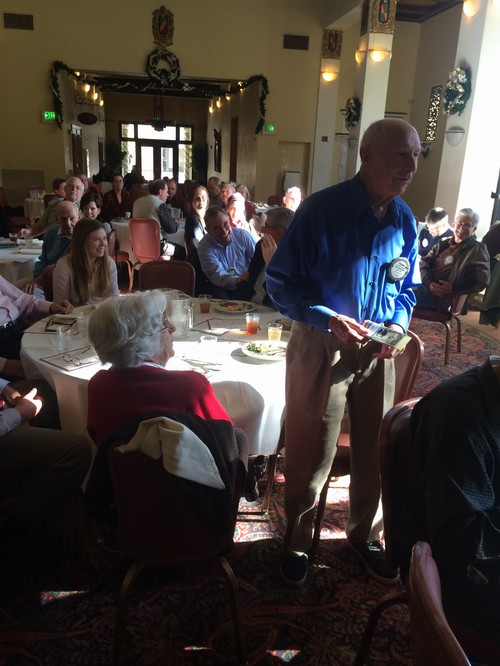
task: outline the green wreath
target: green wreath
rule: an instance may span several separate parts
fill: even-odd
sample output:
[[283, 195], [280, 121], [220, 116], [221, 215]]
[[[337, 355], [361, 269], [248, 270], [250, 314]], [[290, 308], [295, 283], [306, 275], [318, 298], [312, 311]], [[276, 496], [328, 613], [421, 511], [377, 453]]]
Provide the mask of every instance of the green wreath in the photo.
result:
[[450, 74], [443, 95], [444, 113], [448, 116], [456, 114], [461, 115], [471, 94], [471, 72], [470, 68], [464, 67], [456, 67]]
[[[159, 49], [149, 54], [146, 67], [146, 71], [150, 78], [161, 84], [163, 87], [178, 79], [180, 75], [180, 66], [179, 61], [173, 53], [167, 50]], [[161, 62], [167, 63], [168, 67], [159, 66]]]
[[342, 112], [346, 118], [344, 120], [346, 129], [350, 130], [358, 124], [360, 119], [361, 103], [359, 99], [354, 97], [350, 97], [346, 102], [346, 105]]

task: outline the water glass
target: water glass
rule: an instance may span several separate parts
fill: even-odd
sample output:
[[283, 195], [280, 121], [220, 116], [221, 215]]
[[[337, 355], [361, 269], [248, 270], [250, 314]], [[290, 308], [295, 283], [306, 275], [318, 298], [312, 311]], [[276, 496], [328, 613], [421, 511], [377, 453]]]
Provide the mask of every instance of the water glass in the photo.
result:
[[199, 298], [200, 313], [209, 313], [211, 308], [211, 300], [212, 296], [209, 294], [200, 294], [198, 298]]

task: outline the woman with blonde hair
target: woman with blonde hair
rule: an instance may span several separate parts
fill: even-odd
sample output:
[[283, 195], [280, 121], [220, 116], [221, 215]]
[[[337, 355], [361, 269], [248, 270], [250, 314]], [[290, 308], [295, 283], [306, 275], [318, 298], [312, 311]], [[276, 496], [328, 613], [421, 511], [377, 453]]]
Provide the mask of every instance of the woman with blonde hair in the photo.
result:
[[109, 256], [107, 250], [107, 239], [104, 227], [100, 222], [87, 218], [82, 218], [75, 226], [73, 232], [70, 253], [59, 260], [56, 265], [53, 275], [53, 288], [55, 300], [67, 299], [75, 306], [98, 302], [110, 297], [119, 295], [116, 264]]

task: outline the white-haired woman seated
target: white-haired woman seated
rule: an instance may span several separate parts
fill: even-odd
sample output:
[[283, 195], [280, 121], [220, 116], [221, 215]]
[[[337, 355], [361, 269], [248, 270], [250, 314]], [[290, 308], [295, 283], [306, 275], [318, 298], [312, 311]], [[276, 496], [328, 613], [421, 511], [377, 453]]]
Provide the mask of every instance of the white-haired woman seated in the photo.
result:
[[[165, 364], [174, 354], [172, 343], [175, 328], [166, 318], [166, 297], [160, 290], [153, 290], [107, 299], [91, 316], [89, 322], [89, 337], [101, 361], [112, 365], [110, 369], [100, 371], [89, 381], [87, 430], [98, 447], [85, 494], [84, 504], [89, 515], [100, 522], [114, 524], [115, 518], [107, 459], [108, 449], [114, 438], [130, 441], [141, 421], [156, 417], [172, 418], [197, 434], [215, 456], [217, 466], [225, 481], [225, 492], [229, 498], [227, 506], [230, 510], [236, 512], [244, 484], [249, 476], [246, 472], [248, 461], [248, 441], [243, 431], [233, 427], [229, 417], [215, 396], [208, 380], [198, 372], [166, 370]], [[214, 511], [212, 518], [216, 521], [224, 519]], [[200, 496], [205, 497], [203, 487]]]
[[158, 290], [128, 294], [121, 297], [108, 299], [93, 312], [89, 321], [89, 337], [101, 361], [112, 365], [110, 369], [100, 371], [90, 380], [88, 390], [88, 413], [87, 426], [90, 435], [98, 447], [112, 433], [140, 415], [153, 412], [173, 410], [192, 413], [206, 419], [232, 420], [217, 399], [209, 382], [202, 374], [192, 371], [177, 371], [165, 369], [165, 364], [174, 355], [173, 344], [173, 334], [175, 327], [168, 322], [166, 315], [167, 300], [164, 293]]

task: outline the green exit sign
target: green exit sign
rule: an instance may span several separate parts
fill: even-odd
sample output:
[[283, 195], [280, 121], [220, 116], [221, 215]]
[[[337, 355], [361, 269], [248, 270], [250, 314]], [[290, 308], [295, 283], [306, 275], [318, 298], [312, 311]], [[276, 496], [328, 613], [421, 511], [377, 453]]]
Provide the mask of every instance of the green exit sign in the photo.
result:
[[266, 123], [263, 130], [264, 134], [269, 134], [271, 135], [275, 133], [275, 124], [273, 123]]
[[54, 111], [42, 111], [42, 121], [45, 122], [49, 122], [56, 121], [56, 112]]

